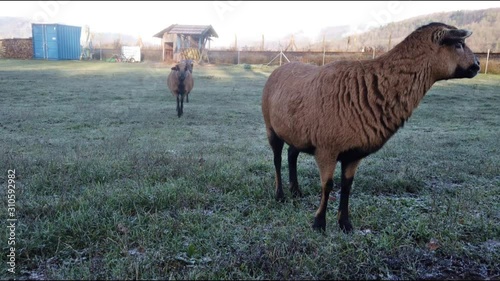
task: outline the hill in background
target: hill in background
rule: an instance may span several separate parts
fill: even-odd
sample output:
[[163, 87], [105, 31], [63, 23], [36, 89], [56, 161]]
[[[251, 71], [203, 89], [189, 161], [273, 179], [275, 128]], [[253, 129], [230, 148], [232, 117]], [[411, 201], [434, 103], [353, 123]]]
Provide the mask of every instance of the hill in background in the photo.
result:
[[13, 17], [0, 17], [0, 39], [11, 38], [27, 38], [32, 37], [32, 33], [31, 24], [28, 19]]
[[[500, 8], [494, 8], [482, 10], [445, 12], [432, 14], [416, 17], [402, 21], [390, 23], [382, 27], [371, 30], [365, 33], [333, 38], [328, 36], [330, 30], [338, 30], [338, 27], [328, 28], [324, 30], [325, 36], [328, 43], [326, 48], [330, 50], [357, 51], [369, 48], [374, 48], [380, 51], [385, 51], [403, 40], [408, 35], [417, 28], [431, 22], [442, 22], [460, 28], [467, 29], [473, 31], [473, 35], [467, 40], [467, 44], [476, 52], [486, 52], [489, 48], [493, 52], [500, 52]], [[322, 49], [322, 44], [316, 43], [313, 47]]]

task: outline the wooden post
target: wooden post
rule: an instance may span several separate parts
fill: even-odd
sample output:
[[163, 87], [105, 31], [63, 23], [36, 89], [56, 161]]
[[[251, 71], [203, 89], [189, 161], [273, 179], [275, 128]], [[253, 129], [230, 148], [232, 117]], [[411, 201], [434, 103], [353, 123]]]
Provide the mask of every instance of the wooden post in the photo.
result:
[[161, 51], [162, 49], [161, 56], [161, 61], [164, 62], [165, 60], [165, 34], [163, 34], [163, 38], [161, 40], [161, 47], [162, 45]]
[[375, 48], [373, 48], [373, 54], [372, 59], [376, 58], [375, 57]]
[[181, 42], [182, 42], [181, 35], [177, 34], [176, 39], [176, 48], [174, 50], [174, 56], [175, 54], [176, 53], [182, 51], [182, 47]]
[[280, 53], [271, 60], [267, 65], [268, 66], [277, 58], [279, 57], [280, 61], [280, 67], [282, 63], [282, 57], [286, 57], [285, 58], [289, 63], [290, 61], [283, 52], [282, 49], [281, 44], [280, 46]]
[[238, 49], [237, 44], [237, 36], [235, 33], [235, 44], [234, 42], [235, 46], [234, 47], [236, 51]]
[[388, 50], [387, 50], [388, 52], [391, 48], [391, 46], [392, 34], [391, 32], [389, 37], [388, 44]]
[[485, 69], [485, 74], [487, 74], [488, 65], [489, 61], [490, 49], [488, 49], [487, 54], [486, 64]]
[[325, 54], [326, 50], [325, 41], [325, 34], [323, 34], [323, 58], [322, 65], [326, 64], [325, 63]]

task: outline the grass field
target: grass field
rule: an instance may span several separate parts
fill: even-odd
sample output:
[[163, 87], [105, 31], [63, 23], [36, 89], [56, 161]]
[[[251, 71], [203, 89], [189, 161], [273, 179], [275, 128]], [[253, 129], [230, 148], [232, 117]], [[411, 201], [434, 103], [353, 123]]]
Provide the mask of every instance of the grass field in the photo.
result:
[[[274, 199], [274, 170], [260, 109], [262, 88], [272, 68], [256, 66], [194, 66], [195, 87], [180, 119], [176, 116], [175, 100], [164, 84], [170, 65], [91, 62], [59, 62], [0, 60], [0, 183], [3, 196], [1, 278], [36, 279], [416, 279], [500, 279], [500, 76], [482, 74], [473, 79], [437, 82], [406, 124], [380, 151], [366, 158], [360, 165], [351, 196], [351, 218], [355, 231], [347, 236], [339, 230], [335, 220], [338, 200], [329, 206], [326, 232], [322, 234], [311, 230], [313, 215], [319, 203], [320, 189], [318, 170], [312, 156], [299, 156], [298, 174], [304, 197], [277, 204]], [[9, 218], [8, 205], [9, 174], [15, 188], [15, 202], [11, 201], [13, 214]], [[9, 264], [10, 247], [15, 247], [15, 270]], [[14, 231], [6, 220], [16, 218]], [[284, 156], [284, 179], [289, 178]]]

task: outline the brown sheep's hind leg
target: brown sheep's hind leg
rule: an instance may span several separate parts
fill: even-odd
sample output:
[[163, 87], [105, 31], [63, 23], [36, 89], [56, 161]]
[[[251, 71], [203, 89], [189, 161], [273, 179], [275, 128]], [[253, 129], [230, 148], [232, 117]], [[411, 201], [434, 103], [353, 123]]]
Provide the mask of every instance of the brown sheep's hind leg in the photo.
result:
[[293, 197], [302, 197], [302, 193], [299, 187], [297, 177], [297, 159], [300, 152], [298, 149], [293, 146], [290, 145], [288, 149], [288, 156], [289, 174], [290, 190], [292, 194]]
[[183, 115], [183, 106], [184, 98], [184, 94], [181, 94], [181, 100], [180, 111], [180, 115]]
[[326, 227], [326, 217], [327, 205], [330, 193], [333, 189], [334, 184], [333, 181], [333, 174], [335, 170], [337, 156], [327, 152], [327, 151], [322, 152], [318, 150], [315, 154], [316, 161], [320, 172], [320, 174], [322, 189], [320, 205], [316, 212], [314, 219], [314, 222], [312, 226], [315, 230], [325, 231]]
[[282, 186], [281, 169], [281, 164], [282, 158], [281, 160], [282, 150], [284, 145], [284, 141], [276, 135], [270, 128], [268, 134], [268, 139], [272, 149], [274, 157], [275, 175], [275, 182], [276, 186], [275, 193], [275, 197], [277, 201], [282, 202], [286, 199], [285, 198]]
[[340, 200], [338, 212], [338, 220], [339, 226], [343, 232], [347, 233], [352, 232], [353, 228], [349, 218], [349, 200], [350, 192], [352, 185], [355, 173], [360, 162], [360, 159], [355, 161], [348, 161], [342, 162], [341, 185], [340, 196]]

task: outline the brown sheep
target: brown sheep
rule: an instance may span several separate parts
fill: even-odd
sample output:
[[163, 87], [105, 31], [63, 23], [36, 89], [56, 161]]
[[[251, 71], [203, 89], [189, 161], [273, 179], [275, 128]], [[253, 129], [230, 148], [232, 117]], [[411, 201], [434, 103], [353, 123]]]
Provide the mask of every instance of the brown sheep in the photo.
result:
[[173, 95], [177, 100], [177, 113], [178, 117], [181, 117], [183, 113], [183, 106], [184, 96], [188, 96], [192, 89], [194, 85], [194, 81], [191, 73], [189, 64], [181, 62], [172, 67], [167, 80], [167, 85]]
[[464, 43], [464, 39], [470, 36], [472, 32], [441, 23], [431, 23], [417, 29], [386, 54], [372, 60], [348, 61], [338, 61], [322, 66], [315, 66], [296, 62], [286, 64], [273, 71], [265, 85], [262, 98], [262, 109], [268, 140], [274, 155], [275, 177], [275, 196], [278, 201], [284, 200], [281, 175], [281, 153], [285, 142], [289, 145], [288, 154], [290, 189], [293, 196], [302, 196], [297, 179], [297, 158], [300, 152], [305, 152], [314, 156], [319, 169], [322, 191], [320, 204], [315, 214], [313, 228], [324, 231], [326, 227], [326, 216], [328, 197], [334, 186], [333, 177], [337, 162], [341, 163], [340, 201], [338, 211], [338, 223], [343, 232], [350, 232], [352, 227], [349, 217], [348, 203], [350, 191], [356, 170], [362, 159], [380, 149], [410, 116], [426, 93], [436, 81], [457, 78], [472, 78], [480, 71], [479, 60]]

